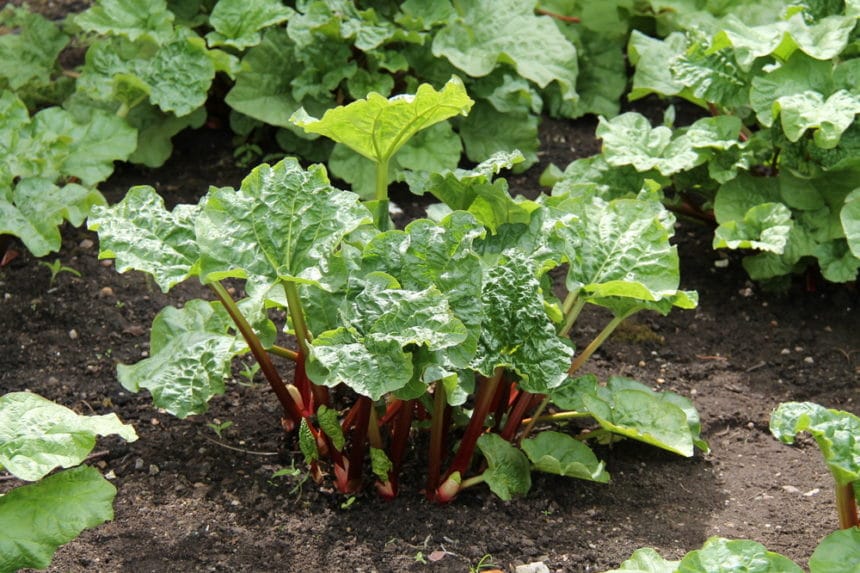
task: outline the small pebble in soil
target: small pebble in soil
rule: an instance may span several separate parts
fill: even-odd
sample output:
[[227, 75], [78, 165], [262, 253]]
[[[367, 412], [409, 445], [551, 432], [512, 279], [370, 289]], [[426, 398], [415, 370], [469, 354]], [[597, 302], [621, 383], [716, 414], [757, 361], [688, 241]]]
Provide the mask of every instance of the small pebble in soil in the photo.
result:
[[83, 240], [79, 243], [79, 247], [82, 249], [89, 249], [93, 247], [94, 245], [94, 241], [88, 238]]
[[77, 340], [79, 336], [78, 332], [74, 329], [70, 329], [72, 330], [69, 330], [68, 335], [71, 340]]
[[101, 288], [98, 294], [102, 297], [110, 297], [114, 296], [114, 292], [112, 288], [108, 286], [104, 286], [106, 287]]
[[160, 472], [160, 468], [156, 465], [151, 463], [148, 469], [148, 473], [151, 477], [156, 475]]
[[730, 265], [728, 259], [717, 259], [719, 260], [714, 261], [714, 266], [717, 268], [726, 268]]
[[113, 260], [109, 259], [105, 259], [100, 261], [100, 265], [107, 268], [113, 266]]
[[134, 463], [134, 468], [136, 471], [140, 471], [144, 469], [145, 464], [144, 460], [140, 458], [137, 458]]
[[808, 356], [804, 358], [804, 363], [809, 364], [814, 364], [814, 358], [810, 356]]

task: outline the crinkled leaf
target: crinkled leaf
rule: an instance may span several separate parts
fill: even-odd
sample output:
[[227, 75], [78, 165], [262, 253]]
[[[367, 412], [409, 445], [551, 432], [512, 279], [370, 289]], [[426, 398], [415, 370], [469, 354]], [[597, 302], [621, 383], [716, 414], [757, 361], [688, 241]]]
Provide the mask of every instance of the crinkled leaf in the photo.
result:
[[96, 416], [82, 416], [71, 410], [35, 394], [24, 392], [15, 392], [0, 396], [0, 467], [4, 468], [20, 479], [31, 481], [39, 480], [57, 467], [67, 468], [80, 464], [93, 449], [97, 436], [116, 434], [130, 442], [136, 441], [137, 436], [132, 426], [123, 424], [115, 414]]
[[543, 431], [534, 438], [524, 440], [521, 444], [522, 449], [531, 461], [534, 469], [549, 473], [604, 483], [608, 482], [611, 476], [606, 472], [604, 462], [598, 460], [593, 451], [584, 443], [575, 439], [568, 434], [552, 431]]
[[793, 58], [766, 74], [757, 75], [752, 81], [750, 93], [750, 105], [756, 113], [758, 121], [768, 127], [772, 125], [779, 112], [780, 106], [775, 104], [783, 100], [790, 101], [803, 93], [816, 93], [820, 96], [829, 95], [833, 90], [832, 74], [833, 64], [829, 61], [820, 61], [801, 55]]
[[358, 153], [376, 162], [387, 161], [416, 133], [432, 125], [458, 115], [466, 115], [474, 103], [467, 94], [460, 78], [452, 77], [439, 92], [428, 84], [422, 84], [414, 95], [407, 94], [386, 98], [376, 93], [369, 94], [366, 99], [358, 100], [348, 105], [330, 109], [319, 119], [309, 116], [303, 109], [296, 113], [291, 121], [308, 132], [323, 135], [335, 141], [346, 145]]
[[100, 258], [116, 258], [117, 271], [137, 270], [149, 273], [164, 292], [196, 273], [199, 256], [194, 227], [201, 208], [197, 205], [177, 205], [172, 212], [165, 210], [163, 200], [151, 186], [137, 186], [131, 188], [120, 202], [113, 206], [95, 209], [88, 222], [89, 228], [98, 231], [100, 240]]
[[10, 27], [18, 28], [19, 32], [0, 34], [0, 85], [4, 84], [13, 90], [18, 91], [29, 84], [48, 84], [56, 67], [57, 57], [69, 41], [69, 37], [54, 23], [40, 15], [24, 9], [7, 6], [0, 14], [0, 24]]
[[208, 54], [203, 40], [199, 38], [180, 38], [161, 47], [142, 73], [142, 78], [152, 87], [149, 96], [151, 102], [166, 112], [172, 112], [179, 116], [187, 115], [203, 105], [206, 101], [209, 89], [215, 74], [215, 66]]
[[0, 498], [0, 528], [3, 532], [0, 542], [0, 570], [9, 572], [25, 568], [44, 569], [49, 566], [54, 553], [60, 546], [74, 539], [85, 529], [95, 527], [114, 518], [113, 502], [117, 489], [100, 475], [95, 468], [82, 466], [52, 475], [37, 483], [23, 486], [13, 489]]
[[723, 538], [713, 537], [706, 541], [702, 548], [688, 553], [681, 561], [677, 569], [678, 573], [711, 573], [715, 571], [742, 571], [746, 573], [800, 573], [804, 571], [792, 561], [781, 555], [767, 550], [764, 546], [757, 542], [748, 540], [728, 540]]
[[840, 483], [845, 484], [860, 480], [860, 418], [850, 412], [828, 409], [812, 402], [789, 402], [780, 404], [770, 417], [770, 432], [778, 439], [787, 444], [793, 443], [796, 435], [804, 431], [809, 432], [816, 441], [827, 465], [836, 480]]
[[681, 92], [685, 86], [681, 81], [674, 76], [670, 64], [685, 52], [688, 42], [684, 34], [675, 31], [661, 41], [650, 37], [635, 29], [631, 34], [628, 46], [628, 56], [631, 64], [635, 66], [632, 89], [627, 97], [632, 101], [653, 93], [665, 96], [675, 95]]
[[0, 234], [9, 234], [19, 237], [30, 252], [38, 258], [61, 248], [61, 239], [59, 226], [65, 219], [79, 226], [93, 206], [105, 204], [105, 200], [99, 192], [76, 184], [69, 184], [61, 188], [45, 179], [28, 178], [22, 180], [4, 197], [4, 189], [0, 185]]
[[764, 203], [753, 207], [746, 212], [742, 219], [722, 222], [715, 231], [713, 243], [713, 248], [745, 249], [750, 248], [780, 254], [784, 251], [791, 228], [791, 211], [782, 203]]
[[810, 573], [856, 573], [857, 565], [860, 561], [860, 528], [855, 527], [836, 531], [826, 536], [816, 548], [809, 560]]
[[376, 236], [366, 247], [363, 256], [365, 269], [375, 271], [382, 271], [397, 278], [404, 289], [421, 290], [431, 287], [437, 288], [446, 298], [451, 310], [467, 329], [465, 340], [447, 351], [447, 357], [460, 367], [466, 366], [475, 353], [481, 324], [484, 318], [483, 306], [481, 302], [482, 272], [480, 260], [473, 250], [473, 242], [484, 234], [484, 230], [471, 215], [460, 212], [452, 214], [438, 224], [425, 220], [416, 220], [409, 224], [404, 231], [389, 231]]
[[215, 29], [206, 36], [207, 41], [210, 46], [226, 45], [240, 50], [259, 44], [261, 40], [260, 30], [286, 21], [294, 12], [291, 8], [284, 6], [280, 0], [255, 0], [250, 2], [246, 0], [219, 0], [213, 9], [209, 17], [209, 23]]
[[474, 78], [489, 75], [501, 63], [513, 65], [520, 76], [530, 80], [542, 88], [555, 81], [559, 84], [565, 99], [576, 100], [575, 81], [578, 71], [577, 52], [575, 46], [564, 37], [550, 18], [534, 15], [533, 5], [515, 0], [468, 0], [457, 3], [458, 17], [453, 19], [434, 36], [432, 47], [434, 56], [444, 56], [455, 66]]
[[477, 440], [477, 445], [486, 459], [488, 466], [483, 475], [485, 481], [493, 493], [503, 500], [509, 500], [518, 495], [525, 495], [531, 487], [530, 465], [527, 457], [523, 452], [496, 434], [484, 434]]
[[346, 441], [338, 416], [337, 411], [321, 404], [317, 411], [317, 417], [320, 428], [329, 438], [336, 450], [341, 451], [345, 445]]
[[771, 55], [785, 61], [798, 49], [813, 58], [820, 60], [829, 60], [839, 55], [847, 46], [851, 32], [856, 24], [856, 18], [848, 16], [828, 16], [808, 25], [802, 13], [795, 13], [789, 19], [756, 26], [748, 26], [741, 17], [730, 15], [720, 21], [720, 31], [714, 37], [711, 49], [716, 50], [729, 46], [733, 47], [738, 61], [745, 69], [749, 69], [756, 58]]
[[453, 315], [447, 301], [434, 286], [421, 291], [412, 291], [395, 288], [385, 288], [381, 283], [371, 282], [354, 300], [345, 311], [342, 319], [344, 326], [322, 334], [314, 340], [307, 368], [308, 374], [314, 382], [331, 386], [344, 383], [357, 392], [378, 401], [385, 393], [401, 389], [411, 380], [413, 371], [412, 356], [404, 350], [411, 345], [423, 346], [432, 352], [453, 347], [465, 341], [468, 333], [462, 322]]
[[272, 125], [284, 127], [292, 127], [290, 118], [300, 105], [293, 93], [293, 84], [297, 70], [303, 65], [296, 57], [293, 43], [283, 28], [272, 27], [265, 32], [261, 43], [250, 49], [242, 60], [241, 70], [237, 76], [235, 84], [225, 97], [225, 101], [232, 108], [246, 115]]
[[665, 560], [657, 551], [651, 548], [642, 548], [636, 550], [629, 559], [623, 562], [619, 568], [604, 572], [605, 573], [675, 573], [677, 572], [680, 561]]
[[75, 17], [75, 23], [85, 30], [105, 35], [122, 35], [133, 41], [142, 36], [147, 35], [161, 42], [172, 36], [174, 15], [168, 8], [166, 0], [100, 0], [97, 4]]
[[552, 195], [561, 197], [596, 194], [603, 199], [608, 200], [625, 197], [631, 198], [637, 196], [645, 183], [647, 174], [640, 173], [632, 165], [616, 166], [608, 164], [602, 153], [590, 157], [575, 160], [566, 167], [561, 178], [553, 183]]
[[473, 367], [485, 375], [489, 375], [498, 367], [509, 368], [520, 376], [519, 386], [524, 390], [535, 393], [544, 393], [564, 383], [573, 351], [556, 333], [556, 329], [546, 312], [541, 287], [533, 266], [524, 254], [509, 250], [505, 255], [507, 260], [486, 272], [482, 300], [486, 316], [493, 317], [484, 323]]
[[860, 260], [860, 189], [856, 189], [849, 194], [845, 199], [845, 203], [840, 212], [840, 218], [851, 253]]
[[231, 277], [238, 277], [269, 284], [279, 280], [319, 284], [329, 265], [328, 261], [338, 249], [344, 236], [372, 219], [368, 209], [360, 204], [356, 195], [338, 190], [330, 185], [323, 168], [315, 165], [304, 171], [295, 158], [287, 158], [272, 166], [264, 164], [257, 167], [245, 178], [239, 191], [226, 188], [211, 190], [196, 225], [197, 237], [201, 252], [201, 275], [206, 282]]
[[233, 323], [220, 304], [199, 300], [191, 300], [181, 310], [171, 306], [162, 309], [153, 321], [150, 340], [150, 357], [130, 366], [121, 364], [117, 368], [119, 381], [128, 391], [137, 392], [142, 388], [149, 390], [155, 405], [180, 418], [205, 412], [209, 399], [225, 391], [224, 379], [229, 375], [232, 358], [247, 348], [234, 335], [227, 332]]
[[735, 60], [733, 51], [728, 50], [712, 51], [697, 43], [680, 56], [671, 61], [670, 66], [674, 80], [684, 85], [686, 90], [681, 94], [697, 103], [706, 102], [728, 109], [735, 109], [748, 105], [751, 73], [742, 69]]
[[774, 114], [779, 113], [783, 131], [788, 139], [793, 142], [797, 142], [807, 129], [815, 129], [814, 136], [816, 144], [821, 148], [828, 149], [835, 147], [839, 142], [843, 132], [854, 122], [855, 115], [860, 112], [860, 94], [853, 94], [846, 90], [838, 90], [825, 99], [823, 95], [813, 90], [778, 98], [773, 105]]
[[305, 458], [305, 462], [309, 464], [320, 458], [315, 438], [308, 424], [307, 419], [303, 418], [300, 425], [299, 432], [299, 446], [301, 451]]

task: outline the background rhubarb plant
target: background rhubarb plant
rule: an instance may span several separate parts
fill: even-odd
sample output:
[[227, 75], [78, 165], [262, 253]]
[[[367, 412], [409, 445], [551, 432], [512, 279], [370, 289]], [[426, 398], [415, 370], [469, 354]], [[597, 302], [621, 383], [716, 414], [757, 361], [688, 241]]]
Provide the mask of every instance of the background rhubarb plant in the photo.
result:
[[[192, 276], [212, 288], [216, 301], [192, 300], [182, 308], [167, 307], [154, 319], [150, 358], [118, 368], [120, 381], [129, 390], [149, 389], [155, 405], [181, 417], [205, 412], [209, 399], [221, 393], [234, 356], [251, 352], [281, 403], [285, 429], [296, 432], [298, 444], [315, 477], [331, 474], [339, 491], [351, 494], [364, 484], [368, 462], [382, 496], [395, 496], [413, 428], [421, 428], [428, 466], [425, 491], [428, 498], [445, 503], [463, 489], [484, 482], [504, 500], [529, 490], [532, 469], [603, 482], [610, 477], [585, 441], [610, 435], [638, 439], [686, 456], [708, 446], [700, 439], [698, 415], [688, 399], [619, 377], [604, 384], [581, 371], [588, 358], [623, 320], [639, 311], [695, 307], [695, 293], [679, 290], [677, 249], [669, 244], [675, 219], [647, 189], [635, 197], [605, 198], [590, 192], [528, 200], [508, 195], [506, 184], [494, 174], [520, 160], [522, 155], [501, 153], [471, 170], [444, 170], [420, 179], [420, 190], [446, 200], [437, 220], [415, 219], [403, 229], [388, 229], [387, 210], [372, 212], [356, 193], [333, 188], [322, 165], [303, 169], [295, 158], [255, 168], [238, 189], [214, 188], [196, 205], [180, 205], [168, 212], [152, 188], [134, 187], [116, 207], [98, 207], [88, 224], [99, 232], [103, 257], [115, 258], [118, 271], [134, 269], [149, 273], [164, 291]], [[456, 78], [439, 91], [423, 85], [412, 95], [390, 97], [374, 94], [315, 120], [299, 114], [296, 122], [360, 150], [376, 166], [390, 161], [420, 129], [469, 110], [471, 101]], [[608, 308], [613, 317], [589, 345], [576, 354], [568, 336], [588, 303]], [[567, 296], [555, 298], [548, 271], [567, 264]], [[290, 344], [282, 344], [269, 314], [274, 308], [285, 311]], [[233, 278], [243, 280], [245, 297], [236, 302], [222, 283]], [[579, 419], [592, 419], [602, 430], [579, 435]], [[292, 375], [282, 374], [282, 360], [293, 362]], [[383, 183], [373, 207], [386, 204]]]
[[117, 490], [95, 468], [82, 464], [95, 446], [97, 436], [117, 435], [130, 442], [138, 439], [134, 429], [120, 421], [115, 414], [96, 416], [82, 416], [65, 407], [29, 392], [14, 392], [0, 396], [0, 467], [19, 480], [31, 483], [13, 488], [0, 497], [0, 525], [4, 533], [0, 543], [0, 571], [16, 571], [23, 568], [46, 569], [57, 548], [75, 538], [85, 529], [95, 527], [113, 518], [113, 501]]

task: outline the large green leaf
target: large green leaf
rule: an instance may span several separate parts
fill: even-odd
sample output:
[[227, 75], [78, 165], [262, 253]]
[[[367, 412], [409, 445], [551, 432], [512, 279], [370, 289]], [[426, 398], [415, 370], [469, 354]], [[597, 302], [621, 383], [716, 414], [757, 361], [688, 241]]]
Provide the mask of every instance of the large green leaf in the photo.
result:
[[280, 280], [319, 284], [328, 268], [328, 261], [338, 249], [344, 236], [372, 219], [371, 215], [354, 194], [338, 190], [331, 186], [323, 168], [318, 165], [304, 171], [295, 158], [287, 158], [273, 166], [263, 164], [254, 169], [243, 181], [240, 190], [225, 188], [211, 190], [196, 227], [201, 253], [201, 276], [205, 282], [230, 277], [239, 277], [270, 285]]
[[0, 498], [0, 530], [4, 531], [0, 539], [0, 571], [10, 572], [25, 568], [44, 569], [48, 567], [57, 548], [75, 538], [85, 529], [95, 527], [113, 518], [113, 502], [116, 492], [115, 487], [102, 477], [96, 469], [84, 465], [52, 475], [37, 483], [15, 488]]
[[839, 483], [846, 484], [860, 480], [860, 418], [850, 412], [828, 409], [812, 402], [788, 402], [780, 404], [771, 416], [770, 423], [771, 433], [778, 439], [787, 444], [793, 443], [796, 435], [804, 431], [809, 432], [817, 442], [828, 468]]
[[533, 438], [525, 440], [521, 443], [522, 449], [531, 461], [534, 469], [549, 473], [604, 483], [608, 482], [611, 476], [606, 472], [604, 462], [600, 461], [588, 446], [567, 434], [553, 431], [543, 431]]
[[576, 100], [575, 83], [578, 71], [577, 52], [575, 46], [564, 37], [550, 18], [535, 15], [532, 3], [515, 0], [467, 0], [456, 3], [458, 16], [450, 20], [434, 37], [432, 48], [434, 56], [444, 56], [455, 66], [474, 78], [488, 75], [501, 63], [509, 64], [516, 68], [518, 74], [543, 88], [554, 82], [558, 83], [565, 99]]
[[653, 548], [642, 548], [636, 550], [629, 559], [623, 562], [619, 568], [603, 572], [606, 573], [675, 573], [677, 572], [680, 561], [667, 560], [661, 556]]
[[359, 393], [377, 400], [387, 393], [401, 389], [412, 379], [413, 371], [412, 357], [408, 350], [412, 346], [425, 347], [432, 352], [460, 345], [467, 338], [467, 331], [462, 322], [453, 315], [446, 299], [435, 287], [414, 291], [401, 289], [393, 279], [379, 274], [371, 277], [366, 287], [343, 312], [342, 320], [344, 325], [334, 330], [323, 333], [314, 340], [307, 365], [308, 375], [314, 382], [334, 387], [342, 382]]
[[329, 109], [320, 120], [310, 116], [302, 109], [293, 116], [292, 122], [309, 132], [319, 134], [346, 145], [358, 153], [376, 162], [386, 162], [416, 133], [432, 125], [458, 115], [466, 115], [473, 104], [459, 78], [453, 77], [439, 92], [428, 84], [422, 84], [414, 95], [403, 95], [386, 98], [376, 93], [369, 94], [366, 99], [358, 100], [346, 106]]
[[136, 393], [142, 388], [150, 390], [155, 405], [180, 418], [205, 412], [209, 399], [224, 392], [224, 379], [229, 375], [232, 358], [247, 348], [234, 334], [227, 333], [232, 323], [226, 312], [219, 304], [201, 300], [191, 300], [181, 309], [170, 306], [163, 309], [153, 321], [150, 338], [150, 357], [131, 365], [118, 365], [117, 370], [120, 383], [128, 390]]
[[552, 401], [561, 408], [590, 414], [608, 431], [644, 442], [688, 457], [693, 455], [694, 446], [707, 453], [709, 445], [700, 438], [701, 425], [698, 414], [690, 401], [682, 396], [669, 392], [659, 393], [636, 381], [620, 377], [612, 376], [606, 386], [599, 385], [594, 376], [585, 376], [570, 381], [552, 393]]
[[803, 573], [802, 569], [789, 559], [779, 554], [769, 551], [758, 542], [746, 540], [728, 540], [723, 538], [713, 537], [706, 541], [702, 548], [688, 553], [681, 561], [677, 569], [677, 573], [710, 573], [717, 572], [772, 573], [776, 572], [785, 573]]
[[857, 565], [860, 561], [860, 528], [854, 527], [833, 532], [824, 538], [815, 550], [809, 560], [810, 573], [857, 573]]
[[672, 72], [671, 63], [683, 55], [687, 47], [688, 41], [684, 34], [675, 31], [662, 40], [652, 38], [637, 30], [632, 30], [628, 46], [628, 57], [631, 64], [635, 66], [633, 78], [633, 85], [628, 98], [632, 100], [638, 99], [651, 93], [655, 93], [665, 96], [675, 95], [681, 92], [685, 86]]
[[196, 273], [199, 255], [194, 229], [195, 221], [201, 211], [199, 205], [177, 205], [172, 212], [165, 210], [163, 199], [150, 186], [137, 186], [131, 188], [120, 202], [113, 206], [95, 209], [88, 222], [89, 228], [98, 231], [100, 240], [100, 258], [116, 258], [117, 271], [137, 270], [149, 273], [164, 292]]
[[573, 350], [566, 342], [556, 334], [556, 329], [545, 310], [543, 293], [534, 266], [526, 254], [512, 250], [504, 253], [504, 261], [486, 271], [482, 299], [487, 318], [484, 322], [476, 356], [472, 364], [473, 368], [488, 376], [499, 366], [513, 370], [520, 378], [519, 385], [524, 390], [540, 394], [559, 386], [565, 381]]
[[840, 218], [851, 253], [860, 260], [860, 187], [850, 193], [845, 199], [845, 203], [840, 212]]
[[483, 473], [484, 480], [493, 492], [500, 498], [507, 501], [518, 495], [525, 495], [531, 487], [531, 479], [529, 461], [523, 452], [498, 435], [498, 434], [483, 434], [476, 443], [487, 461], [488, 468]]
[[166, 0], [100, 0], [95, 5], [75, 17], [75, 23], [86, 31], [95, 32], [105, 35], [122, 35], [133, 41], [144, 35], [151, 37], [158, 41], [165, 41], [173, 35], [173, 27], [174, 15], [168, 8]]
[[616, 199], [608, 202], [595, 197], [573, 198], [557, 207], [566, 210], [578, 217], [577, 223], [556, 230], [564, 239], [566, 255], [570, 263], [566, 281], [568, 290], [590, 298], [623, 297], [645, 301], [659, 301], [677, 296], [680, 277], [677, 250], [669, 241], [674, 232], [674, 219], [658, 201], [649, 199]]
[[18, 91], [29, 84], [48, 84], [56, 67], [57, 57], [69, 41], [69, 37], [54, 23], [35, 13], [9, 5], [0, 14], [0, 24], [10, 28], [18, 28], [20, 33], [6, 33], [0, 36], [0, 85], [7, 86], [13, 90]]
[[829, 61], [820, 61], [805, 56], [799, 55], [786, 62], [781, 66], [765, 74], [758, 75], [753, 79], [750, 94], [750, 105], [756, 113], [759, 122], [768, 127], [772, 125], [779, 112], [780, 106], [774, 105], [785, 98], [790, 98], [806, 93], [831, 94], [833, 85], [832, 78], [833, 63]]
[[290, 8], [285, 6], [278, 0], [219, 0], [213, 9], [209, 17], [209, 22], [214, 29], [205, 36], [210, 46], [226, 45], [240, 50], [259, 44], [261, 40], [261, 34], [260, 30], [286, 21], [295, 12]]
[[538, 162], [538, 119], [535, 114], [523, 112], [503, 112], [482, 101], [478, 101], [466, 119], [461, 122], [460, 133], [464, 143], [467, 157], [474, 162], [482, 162], [490, 158], [499, 151], [509, 153], [520, 152], [526, 160], [517, 168], [524, 169]]
[[215, 74], [215, 65], [208, 53], [202, 38], [180, 38], [161, 47], [147, 65], [137, 70], [142, 79], [152, 88], [149, 94], [150, 101], [164, 111], [173, 113], [177, 116], [186, 116], [206, 102], [209, 89]]
[[61, 248], [61, 239], [59, 226], [65, 219], [79, 226], [93, 206], [105, 204], [105, 200], [99, 192], [76, 184], [69, 184], [61, 188], [47, 180], [36, 178], [28, 178], [20, 181], [13, 190], [0, 188], [0, 234], [9, 234], [19, 237], [30, 252], [38, 258]]
[[747, 249], [755, 249], [780, 254], [784, 251], [792, 225], [791, 220], [791, 212], [783, 203], [764, 203], [750, 208], [740, 220], [723, 221], [715, 231], [712, 248]]
[[16, 392], [0, 396], [0, 466], [22, 480], [34, 481], [40, 479], [57, 467], [67, 468], [80, 464], [94, 447], [97, 436], [116, 434], [128, 441], [135, 441], [137, 436], [133, 428], [122, 423], [115, 414], [96, 416], [82, 416], [69, 409], [35, 394], [24, 392]]

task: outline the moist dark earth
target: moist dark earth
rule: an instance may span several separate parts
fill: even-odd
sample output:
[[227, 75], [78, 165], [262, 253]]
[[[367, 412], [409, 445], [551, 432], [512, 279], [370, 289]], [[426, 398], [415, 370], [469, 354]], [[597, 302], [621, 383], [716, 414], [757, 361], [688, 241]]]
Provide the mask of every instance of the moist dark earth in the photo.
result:
[[[63, 249], [54, 257], [82, 274], [60, 273], [52, 285], [48, 268], [25, 252], [0, 270], [0, 391], [34, 391], [84, 414], [115, 413], [135, 427], [141, 439], [129, 445], [118, 439], [101, 439], [91, 460], [117, 486], [114, 521], [87, 532], [58, 551], [50, 571], [467, 571], [481, 564], [511, 572], [520, 563], [543, 562], [552, 571], [601, 571], [617, 566], [640, 546], [655, 546], [665, 557], [678, 558], [715, 535], [756, 540], [804, 565], [820, 538], [837, 527], [830, 478], [813, 441], [802, 438], [797, 446], [780, 445], [768, 432], [768, 414], [782, 400], [813, 400], [829, 407], [860, 413], [860, 298], [855, 285], [828, 285], [810, 273], [779, 294], [765, 292], [746, 278], [737, 253], [715, 253], [710, 247], [712, 228], [681, 219], [676, 237], [682, 262], [682, 287], [699, 291], [700, 307], [666, 316], [637, 315], [593, 356], [589, 368], [602, 376], [621, 374], [690, 397], [698, 408], [712, 452], [686, 459], [632, 441], [598, 449], [613, 478], [608, 486], [538, 474], [528, 496], [505, 503], [481, 487], [466, 490], [450, 505], [433, 505], [422, 498], [422, 452], [410, 452], [415, 465], [406, 468], [403, 490], [395, 501], [382, 501], [370, 488], [351, 499], [305, 479], [305, 474], [273, 476], [278, 469], [303, 467], [293, 439], [280, 428], [278, 402], [259, 378], [249, 385], [238, 363], [226, 395], [212, 400], [210, 412], [183, 421], [154, 410], [147, 394], [129, 394], [115, 380], [115, 364], [137, 362], [148, 350], [148, 327], [159, 308], [208, 294], [200, 285], [184, 284], [165, 296], [141, 273], [118, 274], [108, 261], [98, 261], [98, 236], [83, 229], [65, 228]], [[110, 202], [118, 201], [130, 185], [151, 184], [172, 204], [196, 201], [210, 184], [238, 186], [247, 169], [235, 166], [229, 134], [204, 128], [179, 136], [175, 155], [161, 170], [122, 166], [102, 188]], [[576, 157], [597, 152], [594, 119], [543, 122], [541, 165], [510, 179], [513, 193], [536, 194], [538, 173], [551, 161], [563, 166]], [[585, 318], [573, 338], [580, 346], [589, 341], [606, 319], [595, 312]], [[397, 198], [407, 217], [421, 215], [424, 203], [402, 192]], [[6, 490], [21, 483], [2, 475], [0, 488]], [[208, 424], [234, 423], [219, 436]]]

